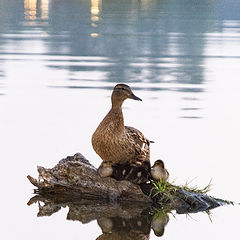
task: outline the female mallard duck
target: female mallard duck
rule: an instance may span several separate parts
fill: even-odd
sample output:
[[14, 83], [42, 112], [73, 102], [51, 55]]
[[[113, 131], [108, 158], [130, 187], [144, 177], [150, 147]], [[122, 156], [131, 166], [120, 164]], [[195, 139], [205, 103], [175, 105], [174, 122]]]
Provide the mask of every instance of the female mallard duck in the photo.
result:
[[144, 162], [150, 162], [150, 151], [149, 147], [150, 143], [144, 136], [140, 131], [132, 127], [124, 126], [124, 120], [122, 110], [122, 105], [124, 101], [128, 98], [135, 100], [143, 101], [141, 99], [134, 95], [130, 87], [124, 84], [117, 84], [114, 88], [111, 98], [112, 105], [111, 109], [99, 125], [94, 133], [92, 137], [92, 145], [95, 151], [101, 158], [103, 162], [107, 162], [113, 165], [116, 164], [135, 164], [140, 165]]
[[151, 174], [154, 180], [158, 181], [160, 180], [164, 182], [166, 182], [167, 181], [169, 177], [169, 173], [165, 167], [164, 164], [165, 163], [161, 160], [156, 160], [154, 164], [151, 169]]

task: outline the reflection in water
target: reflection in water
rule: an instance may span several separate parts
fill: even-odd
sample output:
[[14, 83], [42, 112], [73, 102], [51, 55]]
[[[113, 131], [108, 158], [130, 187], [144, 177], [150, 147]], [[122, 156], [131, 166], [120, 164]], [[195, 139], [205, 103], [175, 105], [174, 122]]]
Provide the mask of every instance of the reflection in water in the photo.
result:
[[[163, 1], [129, 0], [125, 1], [109, 0], [104, 1], [100, 0], [83, 1], [73, 0], [66, 1], [62, 0], [55, 1], [43, 0], [27, 0], [21, 1], [14, 0], [10, 1], [1, 1], [0, 18], [1, 22], [6, 23], [0, 26], [0, 30], [7, 30], [8, 36], [0, 35], [0, 47], [3, 52], [22, 53], [22, 62], [29, 52], [38, 58], [45, 56], [44, 65], [48, 67], [48, 71], [56, 70], [63, 73], [64, 81], [52, 81], [47, 85], [52, 85], [70, 88], [87, 87], [94, 87], [121, 82], [133, 84], [137, 87], [151, 91], [160, 92], [155, 98], [159, 97], [161, 91], [177, 92], [181, 103], [179, 107], [183, 113], [184, 117], [202, 118], [200, 108], [205, 109], [201, 105], [208, 81], [213, 80], [206, 77], [209, 73], [207, 62], [224, 56], [224, 62], [233, 56], [239, 58], [238, 43], [240, 39], [239, 30], [240, 24], [238, 4], [233, 10], [227, 0], [215, 1], [184, 1], [174, 0], [170, 3]], [[33, 40], [33, 33], [38, 40], [37, 45], [41, 47], [41, 51], [28, 50]], [[191, 112], [185, 110], [186, 99], [193, 99], [198, 99], [193, 104]], [[21, 33], [21, 48], [16, 47], [20, 42], [15, 43]], [[2, 46], [2, 38], [8, 40], [3, 42], [6, 46]], [[9, 11], [2, 11], [5, 7]], [[54, 55], [55, 61], [51, 60]], [[22, 15], [23, 10], [25, 19]], [[192, 101], [188, 100], [188, 104]]]
[[[2, 60], [0, 55], [0, 96], [3, 96], [4, 94], [3, 90], [4, 86], [4, 82], [1, 80], [4, 80], [5, 75], [4, 77], [3, 65]], [[1, 37], [0, 39], [0, 49], [1, 47]]]
[[[185, 14], [194, 8], [194, 3], [189, 3], [177, 9], [165, 6], [163, 2], [158, 2], [148, 5], [148, 12], [144, 3], [139, 4], [134, 2], [127, 4], [119, 4], [115, 1], [111, 2], [104, 2], [104, 7], [102, 11], [102, 2], [98, 0], [91, 0], [90, 13], [91, 28], [86, 30], [84, 23], [88, 20], [86, 15], [82, 14], [76, 15], [75, 26], [66, 25], [66, 22], [53, 21], [51, 24], [55, 32], [69, 30], [70, 41], [63, 44], [70, 46], [70, 54], [82, 56], [84, 55], [93, 56], [109, 56], [115, 65], [108, 69], [109, 72], [108, 81], [113, 82], [126, 81], [130, 82], [134, 81], [163, 82], [176, 82], [199, 83], [203, 82], [203, 61], [205, 37], [202, 33], [208, 30], [210, 26], [206, 24], [198, 28], [195, 21], [189, 21], [189, 16]], [[89, 41], [82, 42], [87, 35], [90, 29], [90, 36], [102, 36], [97, 40], [85, 39]], [[70, 1], [65, 7], [67, 12], [71, 12], [73, 8]], [[56, 8], [53, 17], [57, 20], [61, 12]], [[185, 16], [182, 20], [176, 19], [175, 14]], [[165, 15], [161, 14], [164, 9], [173, 14]], [[83, 69], [75, 67], [73, 71], [79, 71], [79, 76]], [[206, 9], [211, 18], [212, 11]], [[201, 18], [207, 17], [203, 12]], [[143, 21], [147, 17], [150, 21]], [[70, 63], [69, 70], [72, 71]], [[186, 24], [188, 24], [188, 28], [186, 30]], [[128, 19], [131, 19], [130, 24]], [[92, 68], [93, 72], [96, 69]], [[83, 8], [87, 6], [82, 5]], [[67, 22], [71, 21], [70, 18]]]
[[97, 15], [98, 17], [100, 10], [99, 9], [101, 2], [100, 0], [91, 0], [91, 12], [92, 16]]
[[92, 33], [89, 35], [92, 37], [98, 37], [99, 35], [99, 33], [97, 33], [98, 23], [100, 19], [100, 9], [102, 2], [101, 0], [91, 0], [91, 25], [94, 29]]
[[41, 0], [41, 18], [44, 19], [48, 19], [49, 4], [49, 0]]
[[40, 18], [43, 20], [47, 20], [48, 18], [48, 12], [49, 4], [49, 0], [24, 0], [24, 5], [25, 13], [24, 11], [25, 17], [25, 19], [28, 20], [32, 21], [37, 19], [37, 17], [39, 14], [40, 11]]
[[62, 208], [68, 206], [69, 210], [67, 217], [68, 220], [72, 220], [79, 221], [83, 223], [88, 223], [94, 220], [96, 220], [103, 233], [96, 239], [107, 240], [113, 239], [116, 240], [137, 239], [142, 240], [148, 239], [152, 228], [156, 236], [163, 236], [165, 228], [169, 220], [168, 211], [164, 210], [158, 210], [158, 211], [145, 203], [114, 203], [94, 200], [78, 199], [74, 200], [61, 196], [54, 197], [53, 195], [44, 196], [37, 195], [29, 200], [28, 205], [30, 205], [37, 202], [39, 210], [38, 217], [43, 216], [50, 216], [58, 211]]
[[26, 20], [34, 20], [36, 19], [37, 11], [37, 0], [24, 0], [25, 17]]
[[165, 228], [165, 227], [168, 223], [169, 221], [169, 217], [167, 213], [163, 211], [160, 211], [158, 212], [154, 215], [152, 219], [151, 226], [153, 230], [155, 235], [161, 237], [159, 236], [163, 236]]
[[[71, 1], [64, 5], [66, 12], [73, 12], [69, 17], [73, 15], [75, 16], [74, 26], [66, 24], [72, 20], [64, 21], [59, 17], [62, 15], [61, 9], [56, 9], [51, 13], [53, 21], [50, 26], [55, 33], [59, 33], [68, 31], [68, 41], [59, 39], [58, 45], [61, 45], [68, 49], [69, 55], [80, 56], [89, 56], [89, 60], [81, 61], [62, 61], [60, 56], [59, 61], [54, 63], [50, 60], [48, 66], [55, 69], [69, 71], [69, 80], [76, 80], [74, 81], [68, 81], [64, 84], [67, 88], [71, 88], [101, 86], [101, 82], [111, 82], [144, 83], [147, 90], [154, 91], [164, 90], [184, 93], [182, 99], [190, 94], [199, 95], [205, 91], [204, 81], [204, 74], [205, 48], [207, 36], [206, 33], [215, 26], [212, 20], [200, 22], [198, 19], [211, 19], [213, 16], [212, 6], [205, 7], [205, 3], [199, 3], [199, 7], [203, 10], [198, 15], [197, 19], [190, 20], [194, 11], [198, 11], [194, 2], [189, 2], [183, 5], [179, 3], [171, 5], [167, 5], [163, 2], [155, 1], [148, 2], [144, 1], [130, 1], [123, 4], [116, 1], [108, 1], [92, 0], [89, 8], [90, 15], [82, 14], [74, 14], [76, 7], [73, 11]], [[185, 112], [186, 116], [200, 117], [199, 110], [191, 110], [198, 113]], [[176, 84], [192, 84], [200, 87], [187, 88], [182, 87], [180, 89]], [[95, 56], [104, 56], [109, 59], [103, 63], [95, 60]], [[57, 47], [55, 44], [48, 44], [48, 52], [54, 52]], [[107, 73], [105, 74], [91, 74], [90, 78], [84, 78], [90, 73], [98, 73]], [[80, 2], [79, 4], [83, 9], [88, 7]], [[146, 83], [153, 83], [151, 87], [146, 87]], [[90, 27], [85, 26], [88, 21], [90, 22]], [[166, 89], [163, 84], [170, 84]], [[196, 109], [201, 107], [196, 104]], [[169, 14], [162, 14], [167, 11]], [[59, 86], [58, 82], [54, 84]]]

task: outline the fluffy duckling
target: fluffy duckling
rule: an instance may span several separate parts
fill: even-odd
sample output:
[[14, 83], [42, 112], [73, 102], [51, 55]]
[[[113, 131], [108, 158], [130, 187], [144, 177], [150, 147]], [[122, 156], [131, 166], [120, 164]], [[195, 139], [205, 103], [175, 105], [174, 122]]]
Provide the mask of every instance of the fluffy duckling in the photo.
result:
[[150, 173], [149, 175], [150, 169], [150, 163], [145, 161], [139, 164], [138, 163], [124, 164], [116, 164], [112, 166], [113, 168], [113, 172], [112, 177], [116, 179], [117, 180], [127, 180], [132, 182], [136, 184], [139, 184], [147, 182], [149, 179]]
[[112, 176], [113, 172], [113, 170], [112, 166], [110, 162], [102, 162], [102, 163], [98, 169], [97, 171], [101, 177], [108, 177]]
[[111, 109], [99, 125], [95, 131], [92, 137], [92, 145], [95, 151], [101, 158], [105, 162], [110, 162], [113, 164], [127, 164], [146, 161], [150, 163], [150, 148], [149, 150], [150, 141], [144, 137], [144, 135], [138, 130], [132, 127], [124, 126], [124, 120], [122, 110], [122, 105], [125, 100], [129, 98], [135, 100], [142, 101], [139, 97], [135, 96], [129, 86], [125, 84], [118, 84], [114, 87], [111, 98], [112, 105]]
[[165, 168], [164, 163], [162, 160], [156, 160], [154, 164], [151, 169], [151, 174], [154, 180], [159, 181], [161, 179], [163, 181], [167, 181], [169, 177], [169, 173], [168, 172]]

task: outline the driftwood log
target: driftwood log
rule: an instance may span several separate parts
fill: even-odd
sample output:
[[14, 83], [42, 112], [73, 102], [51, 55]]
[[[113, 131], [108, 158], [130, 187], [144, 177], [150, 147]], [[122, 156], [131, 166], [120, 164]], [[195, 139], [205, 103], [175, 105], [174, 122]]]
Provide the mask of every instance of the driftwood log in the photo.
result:
[[[137, 204], [144, 205], [145, 207], [154, 206], [155, 208], [164, 206], [159, 204], [161, 201], [161, 195], [155, 193], [156, 191], [151, 183], [139, 185], [134, 184], [128, 181], [118, 181], [112, 178], [101, 178], [97, 172], [96, 168], [90, 164], [88, 160], [84, 156], [79, 153], [61, 160], [56, 166], [50, 169], [47, 169], [43, 167], [38, 167], [38, 171], [39, 175], [38, 180], [30, 176], [27, 176], [30, 182], [36, 187], [35, 192], [38, 195], [30, 201], [30, 204], [37, 199], [46, 197], [48, 203], [50, 198], [53, 206], [56, 206], [50, 212], [58, 209], [58, 199], [61, 199], [61, 204], [68, 203], [74, 201], [87, 201], [101, 201], [108, 202], [108, 204], [129, 202], [128, 204], [136, 205]], [[224, 204], [224, 200], [217, 199], [204, 194], [179, 189], [172, 200], [165, 203], [168, 209], [172, 210], [174, 209], [178, 213], [189, 213], [193, 212], [206, 211]]]

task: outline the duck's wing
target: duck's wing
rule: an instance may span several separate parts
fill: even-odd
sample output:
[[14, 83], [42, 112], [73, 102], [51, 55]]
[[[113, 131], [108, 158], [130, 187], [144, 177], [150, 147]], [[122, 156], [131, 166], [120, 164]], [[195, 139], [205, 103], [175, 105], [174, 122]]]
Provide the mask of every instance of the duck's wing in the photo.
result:
[[150, 142], [140, 131], [133, 127], [127, 126], [125, 126], [125, 129], [128, 136], [129, 137], [136, 143], [134, 144], [140, 145], [138, 146], [142, 149], [149, 148]]
[[150, 149], [149, 144], [150, 146], [150, 141], [138, 130], [132, 127], [126, 126], [125, 125], [126, 134], [130, 144], [134, 145], [135, 150], [137, 154], [135, 161], [139, 161], [142, 162], [146, 161], [149, 162], [150, 160]]

